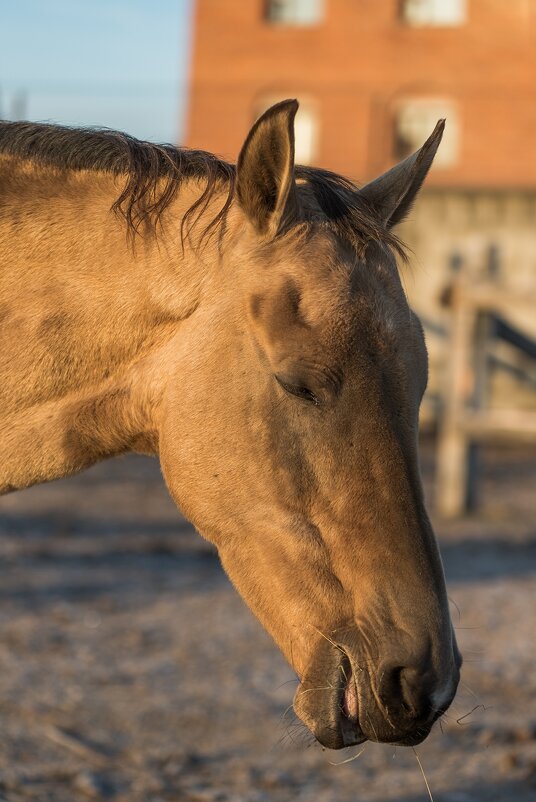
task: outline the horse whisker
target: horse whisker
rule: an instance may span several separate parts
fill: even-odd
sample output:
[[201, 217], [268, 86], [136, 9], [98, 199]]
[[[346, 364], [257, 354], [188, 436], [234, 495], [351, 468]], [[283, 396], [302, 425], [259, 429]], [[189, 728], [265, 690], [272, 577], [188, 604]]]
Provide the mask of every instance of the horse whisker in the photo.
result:
[[467, 713], [462, 716], [456, 720], [457, 724], [461, 725], [461, 723], [464, 719], [468, 717], [476, 710], [480, 708], [484, 710], [486, 710], [487, 709], [484, 704], [477, 704]]
[[413, 746], [412, 750], [415, 756], [425, 783], [426, 788], [431, 802], [434, 802], [433, 796], [425, 774], [421, 761], [417, 752]]
[[340, 766], [354, 761], [362, 755], [365, 750], [367, 744], [365, 744], [360, 750], [357, 754], [349, 758], [339, 762], [337, 762], [327, 761], [333, 766]]

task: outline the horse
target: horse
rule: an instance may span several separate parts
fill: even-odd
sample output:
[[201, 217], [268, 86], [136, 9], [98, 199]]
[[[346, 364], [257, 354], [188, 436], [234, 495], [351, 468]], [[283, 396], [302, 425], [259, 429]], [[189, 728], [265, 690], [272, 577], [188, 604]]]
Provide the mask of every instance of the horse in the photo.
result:
[[145, 143], [115, 131], [6, 121], [0, 125], [0, 418], [2, 430], [1, 493], [74, 474], [111, 456], [133, 451], [157, 457], [171, 497], [200, 534], [215, 545], [225, 572], [298, 675], [294, 711], [323, 746], [335, 749], [370, 741], [411, 746], [421, 742], [454, 699], [461, 662], [450, 616], [441, 558], [423, 498], [417, 440], [419, 406], [427, 383], [427, 356], [422, 327], [407, 302], [397, 267], [406, 250], [392, 229], [406, 216], [431, 166], [443, 132], [443, 120], [419, 150], [362, 188], [336, 173], [294, 163], [294, 120], [299, 103], [288, 99], [269, 108], [252, 126], [234, 165], [206, 152]]

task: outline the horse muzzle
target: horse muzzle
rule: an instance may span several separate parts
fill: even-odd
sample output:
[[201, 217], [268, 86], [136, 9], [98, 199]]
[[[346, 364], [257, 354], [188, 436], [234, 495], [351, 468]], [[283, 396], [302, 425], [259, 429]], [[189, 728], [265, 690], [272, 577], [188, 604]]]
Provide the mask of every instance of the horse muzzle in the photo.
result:
[[383, 743], [411, 746], [421, 743], [428, 735], [435, 721], [446, 711], [453, 699], [458, 685], [461, 658], [455, 648], [450, 670], [439, 673], [429, 663], [401, 665], [395, 660], [380, 662], [374, 670], [370, 664], [365, 668], [357, 659], [353, 661], [343, 649], [339, 647], [330, 649], [331, 665], [327, 665], [328, 651], [311, 666], [296, 693], [294, 701], [295, 711], [321, 744], [328, 748], [337, 749], [358, 744], [368, 740]]

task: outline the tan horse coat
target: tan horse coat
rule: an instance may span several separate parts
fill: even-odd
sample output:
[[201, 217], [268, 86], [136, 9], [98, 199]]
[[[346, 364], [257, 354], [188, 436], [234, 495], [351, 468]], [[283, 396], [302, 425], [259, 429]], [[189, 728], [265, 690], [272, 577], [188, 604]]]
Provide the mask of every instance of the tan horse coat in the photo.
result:
[[[441, 136], [441, 126], [416, 155], [360, 191], [338, 176], [293, 166], [293, 121], [297, 104], [290, 100], [270, 109], [250, 131], [235, 171], [212, 157], [131, 144], [102, 135], [22, 127], [0, 136], [0, 421], [2, 429], [1, 493], [75, 473], [101, 459], [132, 450], [158, 456], [171, 494], [202, 534], [216, 544], [230, 578], [293, 665], [302, 680], [295, 709], [322, 742], [334, 748], [369, 739], [410, 744], [420, 742], [455, 693], [460, 660], [452, 633], [440, 560], [421, 495], [416, 442], [418, 405], [426, 384], [426, 356], [421, 327], [407, 306], [393, 255], [398, 243], [389, 230], [405, 215], [428, 170]], [[120, 208], [140, 232], [134, 233], [112, 209], [130, 176], [131, 195]], [[143, 163], [129, 167], [133, 152]], [[152, 157], [158, 169], [142, 167]]]

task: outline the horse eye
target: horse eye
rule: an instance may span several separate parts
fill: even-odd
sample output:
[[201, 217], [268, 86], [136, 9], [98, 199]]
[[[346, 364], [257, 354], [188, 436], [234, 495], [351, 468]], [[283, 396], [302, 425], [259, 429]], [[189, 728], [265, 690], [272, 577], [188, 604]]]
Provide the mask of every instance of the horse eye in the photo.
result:
[[297, 385], [291, 384], [275, 375], [275, 377], [280, 386], [288, 393], [299, 398], [301, 398], [315, 405], [319, 405], [320, 403], [319, 398], [310, 389], [303, 385]]

